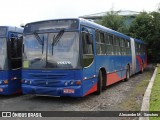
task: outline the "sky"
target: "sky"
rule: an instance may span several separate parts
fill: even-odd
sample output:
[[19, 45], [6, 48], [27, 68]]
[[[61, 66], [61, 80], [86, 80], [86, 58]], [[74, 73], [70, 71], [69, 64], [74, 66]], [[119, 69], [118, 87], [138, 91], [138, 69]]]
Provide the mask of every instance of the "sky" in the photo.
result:
[[26, 25], [24, 24], [31, 22], [39, 21], [43, 20], [61, 18], [75, 18], [80, 16], [92, 14], [109, 11], [112, 9], [115, 10], [130, 10], [139, 12], [142, 11], [146, 11], [148, 12], [155, 11], [160, 3], [160, 0], [0, 0], [0, 25], [8, 25], [15, 26], [19, 27], [22, 24]]

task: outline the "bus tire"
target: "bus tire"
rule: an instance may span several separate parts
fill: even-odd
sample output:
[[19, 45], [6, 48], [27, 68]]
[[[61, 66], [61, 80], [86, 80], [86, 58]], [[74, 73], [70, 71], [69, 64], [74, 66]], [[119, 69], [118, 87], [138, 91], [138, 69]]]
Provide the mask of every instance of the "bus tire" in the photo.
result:
[[106, 90], [107, 89], [106, 82], [107, 82], [106, 77], [106, 71], [105, 74], [102, 72], [102, 90]]
[[128, 81], [130, 77], [130, 69], [128, 64], [126, 72], [126, 77], [124, 81]]
[[97, 85], [97, 91], [95, 93], [96, 95], [100, 95], [102, 91], [102, 73], [103, 72], [99, 71]]
[[107, 89], [106, 82], [103, 82], [102, 90], [106, 90]]

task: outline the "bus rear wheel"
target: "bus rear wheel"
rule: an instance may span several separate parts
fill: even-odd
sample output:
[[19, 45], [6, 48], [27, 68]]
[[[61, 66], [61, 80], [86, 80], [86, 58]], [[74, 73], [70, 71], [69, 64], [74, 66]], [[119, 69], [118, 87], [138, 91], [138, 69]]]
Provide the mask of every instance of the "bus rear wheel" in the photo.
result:
[[127, 66], [126, 75], [126, 77], [124, 81], [128, 81], [130, 77], [130, 70], [129, 66]]
[[144, 71], [144, 65], [142, 63], [142, 67], [140, 73], [142, 74]]
[[103, 72], [99, 71], [97, 85], [97, 91], [95, 93], [96, 95], [100, 95], [102, 91], [102, 73]]

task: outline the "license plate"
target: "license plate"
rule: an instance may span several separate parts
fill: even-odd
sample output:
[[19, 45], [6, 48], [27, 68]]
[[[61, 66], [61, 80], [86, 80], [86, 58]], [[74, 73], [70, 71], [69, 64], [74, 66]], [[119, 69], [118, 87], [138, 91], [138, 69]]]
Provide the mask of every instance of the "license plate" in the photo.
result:
[[75, 92], [75, 90], [73, 89], [63, 89], [63, 93], [67, 93], [74, 94]]
[[3, 92], [3, 90], [4, 89], [0, 88], [0, 92]]

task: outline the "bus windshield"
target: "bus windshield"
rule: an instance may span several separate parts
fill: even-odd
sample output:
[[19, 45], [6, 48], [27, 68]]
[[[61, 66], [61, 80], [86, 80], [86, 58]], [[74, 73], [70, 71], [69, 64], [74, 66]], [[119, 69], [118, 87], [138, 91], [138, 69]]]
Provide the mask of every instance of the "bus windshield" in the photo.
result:
[[8, 69], [7, 68], [7, 45], [6, 38], [0, 38], [0, 70]]
[[59, 31], [61, 32], [52, 33], [48, 33], [40, 34], [36, 33], [36, 34], [25, 35], [24, 38], [24, 49], [23, 68], [36, 69], [55, 68], [59, 68], [64, 69], [62, 68], [71, 69], [77, 68], [80, 66], [79, 59], [79, 36], [78, 32], [65, 32]]

